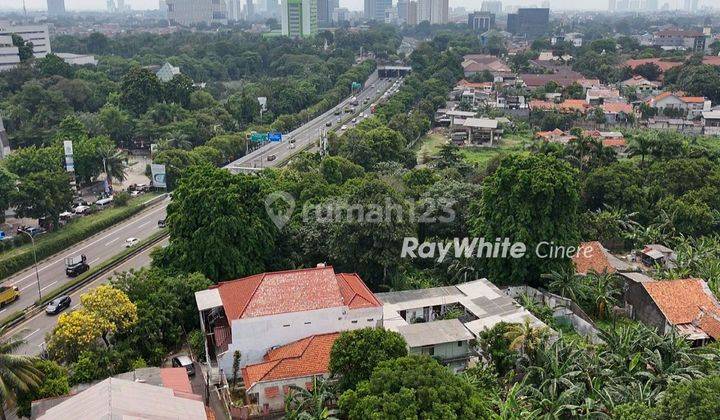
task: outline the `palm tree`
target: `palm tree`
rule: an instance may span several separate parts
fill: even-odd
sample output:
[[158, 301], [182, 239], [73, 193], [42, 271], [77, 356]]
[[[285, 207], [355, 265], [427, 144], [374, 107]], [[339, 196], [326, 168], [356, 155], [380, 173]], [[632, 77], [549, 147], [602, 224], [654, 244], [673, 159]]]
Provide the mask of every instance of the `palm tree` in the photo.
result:
[[112, 180], [124, 181], [127, 176], [126, 172], [128, 167], [127, 164], [127, 157], [125, 153], [115, 147], [107, 146], [108, 147], [103, 147], [98, 151], [103, 163], [104, 170], [106, 175], [108, 186], [112, 185]]
[[640, 134], [633, 137], [628, 148], [630, 156], [641, 156], [641, 161], [640, 166], [644, 168], [645, 158], [649, 153], [651, 148], [655, 140], [646, 134]]
[[[39, 385], [43, 376], [40, 371], [34, 367], [33, 363], [39, 359], [31, 356], [12, 354], [16, 350], [24, 344], [23, 340], [10, 338], [0, 341], [0, 420], [6, 420], [5, 409], [6, 404], [11, 405], [14, 403], [18, 392], [25, 392]], [[4, 327], [0, 331], [1, 336], [4, 332]]]
[[290, 391], [285, 400], [286, 419], [290, 420], [336, 420], [340, 410], [328, 408], [334, 403], [335, 395], [328, 388], [326, 382], [315, 377], [313, 381], [312, 391], [295, 385], [290, 385]]
[[510, 341], [509, 346], [510, 350], [519, 351], [529, 358], [545, 339], [548, 333], [548, 327], [536, 327], [531, 324], [529, 318], [526, 318], [522, 324], [509, 324], [503, 337]]
[[581, 277], [575, 273], [572, 269], [567, 268], [559, 271], [552, 271], [547, 274], [542, 274], [541, 278], [549, 280], [547, 286], [549, 290], [573, 301], [577, 303], [580, 300], [584, 298], [587, 293], [587, 288]]
[[598, 317], [602, 319], [609, 313], [612, 306], [618, 303], [618, 299], [619, 289], [617, 285], [617, 279], [613, 273], [600, 273], [590, 272], [586, 277], [588, 283], [591, 291], [590, 294], [595, 306]]

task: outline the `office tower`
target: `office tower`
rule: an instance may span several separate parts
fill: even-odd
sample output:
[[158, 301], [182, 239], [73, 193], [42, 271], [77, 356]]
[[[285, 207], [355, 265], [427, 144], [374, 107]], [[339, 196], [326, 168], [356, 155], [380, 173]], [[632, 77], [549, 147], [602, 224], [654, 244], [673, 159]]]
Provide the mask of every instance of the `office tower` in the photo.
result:
[[412, 1], [412, 0], [408, 2], [408, 11], [407, 24], [411, 26], [415, 26], [419, 23], [418, 16], [418, 2], [416, 1]]
[[283, 35], [295, 38], [316, 35], [318, 30], [317, 0], [282, 0], [281, 12], [282, 16], [282, 33]]
[[333, 19], [332, 15], [334, 10], [339, 7], [339, 0], [317, 0], [317, 8], [318, 24], [321, 26], [329, 26]]
[[6, 133], [1, 116], [0, 119], [0, 160], [8, 156], [10, 152], [10, 147], [9, 140]]
[[[242, 9], [241, 0], [228, 0], [228, 20], [233, 21], [240, 21], [242, 18]], [[163, 1], [165, 0], [160, 0]]]
[[61, 15], [65, 13], [65, 5], [64, 0], [47, 0], [48, 15], [53, 16]]
[[449, 20], [449, 0], [432, 0], [431, 14], [430, 19], [430, 24], [447, 24]]
[[468, 25], [473, 31], [481, 33], [485, 32], [495, 27], [495, 15], [491, 13], [487, 12], [475, 12], [468, 15]]
[[653, 11], [658, 10], [658, 0], [646, 0], [645, 3], [645, 10]]
[[379, 21], [381, 22], [385, 20], [385, 11], [392, 8], [392, 0], [364, 0], [364, 14], [367, 19]]
[[398, 0], [397, 5], [397, 11], [398, 19], [400, 23], [407, 23], [409, 1], [407, 0]]
[[418, 23], [425, 21], [430, 21], [432, 12], [432, 0], [418, 0]]
[[10, 36], [13, 34], [19, 35], [24, 41], [33, 43], [33, 56], [36, 58], [42, 58], [51, 52], [49, 33], [47, 25], [27, 25], [25, 26], [0, 26], [0, 37], [5, 36]]
[[516, 14], [508, 14], [507, 27], [507, 31], [517, 35], [522, 35], [532, 39], [546, 34], [549, 28], [549, 9], [545, 8], [520, 8]]
[[246, 3], [244, 11], [245, 19], [247, 21], [253, 20], [255, 16], [255, 8], [252, 0], [247, 0]]
[[611, 11], [615, 11], [617, 6], [616, 1], [617, 0], [609, 0], [608, 3], [608, 10]]
[[488, 12], [496, 15], [496, 16], [502, 13], [502, 2], [500, 1], [483, 1], [481, 6], [481, 10], [480, 11], [484, 12]]
[[228, 13], [226, 0], [167, 0], [168, 10], [168, 20], [174, 24], [185, 25], [192, 25], [202, 23], [209, 24], [227, 24], [227, 17]]

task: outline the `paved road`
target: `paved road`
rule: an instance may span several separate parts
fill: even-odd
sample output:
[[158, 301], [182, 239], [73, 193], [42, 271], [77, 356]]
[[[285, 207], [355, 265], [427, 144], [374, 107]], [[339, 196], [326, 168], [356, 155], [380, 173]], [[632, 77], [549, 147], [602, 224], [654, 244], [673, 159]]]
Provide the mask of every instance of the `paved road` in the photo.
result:
[[[125, 240], [130, 237], [136, 237], [141, 240], [151, 235], [157, 228], [157, 221], [165, 218], [169, 198], [128, 220], [96, 235], [40, 263], [40, 287], [42, 292], [53, 290], [69, 280], [65, 274], [64, 257], [82, 253], [86, 255], [91, 266], [114, 256], [123, 250]], [[351, 102], [349, 97], [339, 105], [285, 136], [296, 140], [296, 148], [288, 149], [288, 143], [270, 144], [227, 166], [233, 172], [242, 171], [237, 169], [249, 164], [263, 162], [269, 153], [276, 154], [276, 159], [266, 163], [263, 167], [276, 166], [319, 138], [321, 130], [330, 129], [324, 125], [328, 121], [332, 121], [335, 129], [339, 118], [350, 118], [349, 114], [343, 113], [339, 116], [333, 115], [336, 109], [342, 110]], [[8, 334], [25, 340], [26, 344], [16, 352], [22, 354], [39, 354], [44, 344], [45, 336], [56, 324], [57, 316], [48, 316], [43, 312], [12, 329]], [[22, 297], [16, 302], [0, 311], [0, 319], [4, 313], [9, 314], [32, 304], [38, 296], [34, 269], [28, 269], [3, 281], [4, 285], [18, 285]], [[368, 108], [381, 96], [386, 92], [393, 93], [397, 90], [392, 80], [378, 80], [376, 72], [366, 83], [363, 91], [356, 95], [360, 105], [356, 107], [356, 113], [362, 112], [369, 115]], [[112, 273], [103, 276], [70, 295], [73, 302], [70, 309], [76, 308], [79, 303], [79, 296], [102, 283], [107, 282], [114, 273], [140, 268], [150, 263], [150, 253], [152, 249], [148, 249], [128, 260], [114, 269]], [[167, 239], [157, 245], [166, 243]]]
[[[46, 334], [51, 331], [55, 326], [57, 321], [58, 315], [50, 316], [42, 312], [24, 322], [22, 324], [8, 332], [8, 335], [23, 339], [27, 342], [15, 352], [18, 354], [38, 355], [42, 350], [44, 345]], [[108, 282], [111, 277], [118, 273], [132, 269], [136, 269], [148, 265], [151, 261], [150, 254], [154, 249], [167, 243], [167, 239], [166, 239], [134, 256], [117, 267], [112, 271], [102, 276], [71, 294], [70, 295], [72, 301], [70, 309], [76, 309], [80, 303], [80, 295], [85, 293], [101, 284]]]
[[[322, 133], [332, 129], [337, 129], [344, 124], [348, 127], [354, 125], [350, 121], [341, 123], [337, 120], [353, 118], [350, 114], [343, 112], [345, 108], [351, 106], [349, 97], [338, 105], [299, 128], [289, 133], [283, 135], [283, 142], [270, 143], [231, 163], [226, 167], [233, 172], [250, 172], [276, 166], [284, 162], [299, 150], [303, 150], [321, 137]], [[387, 91], [391, 89], [394, 83], [392, 79], [378, 79], [376, 71], [366, 82], [363, 90], [355, 95], [359, 103], [355, 108], [355, 113], [370, 114], [369, 108]], [[341, 115], [334, 115], [337, 110], [341, 111]], [[268, 160], [269, 156], [274, 156], [274, 160]], [[294, 146], [289, 142], [294, 139]], [[326, 126], [329, 121], [331, 126]]]
[[[65, 273], [65, 258], [84, 253], [91, 268], [99, 263], [116, 255], [124, 249], [126, 239], [133, 237], [141, 240], [148, 237], [157, 230], [157, 221], [165, 218], [165, 210], [170, 198], [167, 198], [142, 211], [129, 219], [103, 231], [73, 246], [38, 263], [39, 283], [40, 293], [48, 293], [71, 280]], [[20, 299], [0, 310], [0, 319], [16, 311], [29, 306], [38, 299], [38, 284], [34, 267], [31, 267], [4, 280], [1, 283], [6, 286], [17, 286], [20, 292]]]

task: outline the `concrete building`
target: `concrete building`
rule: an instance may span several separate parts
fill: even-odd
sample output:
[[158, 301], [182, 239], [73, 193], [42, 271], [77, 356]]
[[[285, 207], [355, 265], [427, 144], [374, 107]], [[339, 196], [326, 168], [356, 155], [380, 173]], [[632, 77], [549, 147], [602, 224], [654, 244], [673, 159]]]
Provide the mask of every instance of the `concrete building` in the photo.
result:
[[407, 23], [408, 15], [409, 1], [407, 0], [399, 0], [396, 5], [397, 11], [398, 21], [401, 23]]
[[339, 8], [339, 0], [317, 0], [317, 15], [318, 25], [324, 27], [328, 27], [333, 21], [333, 11], [337, 8]]
[[0, 25], [0, 37], [6, 36], [10, 36], [13, 34], [19, 35], [24, 40], [33, 44], [33, 54], [35, 58], [40, 58], [44, 57], [51, 52], [51, 48], [48, 27], [47, 25], [8, 26], [4, 26]]
[[409, 1], [408, 4], [408, 11], [407, 24], [411, 26], [415, 26], [419, 23], [418, 16], [418, 2], [416, 1]]
[[10, 147], [9, 140], [7, 136], [1, 116], [0, 117], [0, 159], [3, 159], [9, 155], [11, 150]]
[[[454, 370], [459, 371], [464, 370], [470, 360], [478, 356], [470, 345], [470, 341], [477, 338], [481, 332], [492, 327], [500, 322], [523, 323], [527, 318], [535, 327], [546, 327], [546, 325], [504, 293], [485, 278], [456, 285], [415, 290], [380, 293], [376, 295], [383, 305], [384, 327], [389, 330], [396, 331], [405, 337], [411, 354], [424, 354], [431, 355]], [[444, 320], [451, 311], [460, 317], [454, 319]]]
[[385, 11], [392, 8], [392, 0], [364, 0], [364, 14], [365, 18], [371, 20], [375, 20], [379, 22], [384, 22], [386, 17]]
[[66, 12], [64, 0], [47, 0], [48, 16], [56, 16], [64, 14]]
[[507, 27], [507, 31], [516, 35], [524, 36], [530, 38], [536, 38], [545, 35], [549, 29], [549, 8], [520, 8], [516, 14], [508, 14]]
[[282, 35], [296, 38], [316, 35], [318, 32], [317, 0], [282, 0], [281, 13]]
[[468, 15], [468, 25], [472, 30], [476, 32], [483, 33], [495, 28], [495, 15], [489, 12], [474, 12]]
[[[720, 113], [719, 109], [714, 111], [705, 111], [702, 113], [703, 133], [709, 136], [720, 136]], [[0, 128], [1, 126], [1, 120], [0, 122]], [[2, 134], [0, 132], [0, 137]]]
[[266, 415], [284, 412], [285, 398], [292, 385], [308, 390], [312, 390], [314, 379], [328, 378], [329, 372], [330, 352], [335, 341], [341, 333], [332, 333], [315, 335], [269, 350], [260, 363], [248, 365], [242, 369], [243, 382], [246, 389], [246, 402], [248, 411]]
[[333, 22], [337, 22], [337, 23], [349, 21], [351, 20], [351, 12], [346, 8], [342, 8], [338, 7], [333, 10], [332, 14], [332, 18]]
[[19, 55], [19, 51], [18, 47], [14, 46], [10, 35], [2, 35], [0, 38], [0, 71], [11, 69], [17, 66], [21, 61]]
[[653, 34], [653, 45], [661, 48], [664, 50], [679, 50], [701, 52], [705, 50], [707, 37], [703, 32], [697, 31], [691, 31], [679, 29], [661, 30]]
[[207, 360], [228, 374], [232, 372], [233, 354], [236, 350], [241, 352], [240, 367], [263, 362], [267, 352], [276, 347], [285, 345], [311, 336], [369, 327], [381, 327], [383, 323], [383, 311], [380, 302], [356, 274], [336, 274], [332, 267], [320, 265], [315, 268], [265, 273], [222, 283], [195, 294], [201, 320], [201, 326], [206, 336]]
[[417, 17], [418, 23], [431, 20], [432, 10], [432, 0], [418, 0], [418, 14], [417, 12], [418, 18]]
[[430, 19], [430, 24], [447, 24], [449, 21], [449, 0], [432, 0], [431, 14]]
[[702, 112], [711, 109], [711, 101], [703, 97], [688, 97], [680, 93], [664, 92], [649, 99], [648, 103], [650, 107], [657, 109], [659, 115], [674, 114], [674, 116], [683, 115], [690, 119], [700, 116]]
[[168, 20], [174, 24], [188, 26], [202, 23], [210, 25], [215, 24], [225, 25], [228, 21], [228, 9], [226, 0], [167, 0], [168, 12]]
[[500, 1], [483, 1], [481, 5], [481, 11], [491, 13], [497, 16], [498, 15], [502, 13], [502, 2]]
[[98, 60], [94, 56], [90, 55], [83, 54], [61, 53], [55, 53], [55, 55], [62, 59], [67, 63], [73, 65], [90, 65], [97, 66]]

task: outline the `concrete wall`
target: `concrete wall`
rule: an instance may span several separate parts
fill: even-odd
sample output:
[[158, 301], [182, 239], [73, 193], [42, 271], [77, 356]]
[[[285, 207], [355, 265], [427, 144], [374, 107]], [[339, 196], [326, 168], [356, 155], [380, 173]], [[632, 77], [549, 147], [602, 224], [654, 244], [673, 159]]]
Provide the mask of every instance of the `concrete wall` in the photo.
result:
[[[248, 394], [257, 393], [258, 403], [261, 409], [265, 409], [265, 403], [270, 411], [277, 411], [284, 410], [284, 402], [285, 396], [284, 387], [294, 385], [299, 387], [305, 389], [307, 382], [312, 382], [313, 378], [312, 376], [305, 376], [307, 377], [302, 377], [283, 380], [258, 383], [252, 389], [248, 391]], [[265, 389], [274, 387], [278, 387], [278, 395], [274, 397], [267, 397], [265, 394]], [[329, 375], [324, 375], [322, 376], [326, 377]]]
[[228, 376], [231, 371], [234, 351], [238, 349], [241, 353], [240, 366], [261, 362], [268, 350], [274, 347], [284, 345], [314, 335], [370, 327], [382, 327], [382, 307], [355, 309], [350, 310], [346, 307], [336, 307], [312, 311], [287, 313], [269, 316], [232, 320], [232, 342], [228, 347], [228, 351], [218, 356], [218, 365]]
[[650, 297], [641, 283], [630, 283], [625, 294], [625, 303], [626, 307], [631, 307], [630, 313], [632, 318], [656, 329], [662, 333], [666, 331], [666, 319], [655, 303]]

